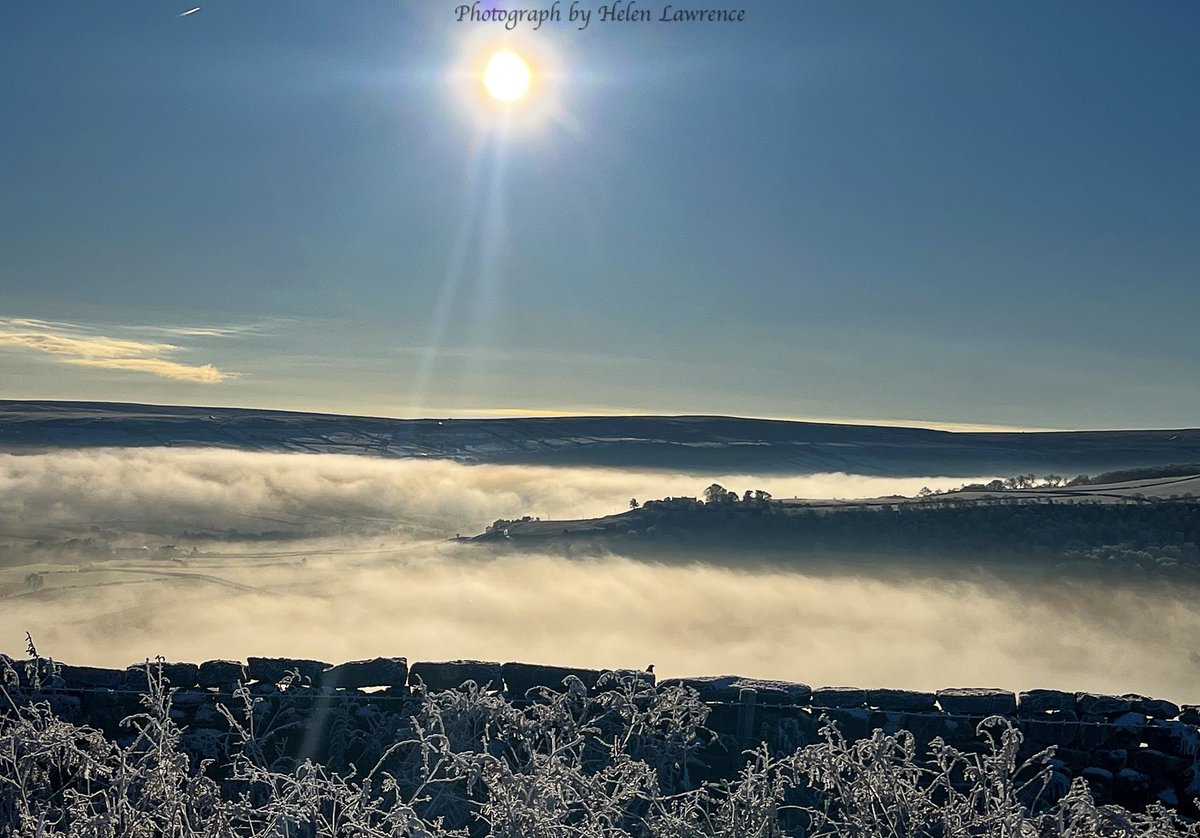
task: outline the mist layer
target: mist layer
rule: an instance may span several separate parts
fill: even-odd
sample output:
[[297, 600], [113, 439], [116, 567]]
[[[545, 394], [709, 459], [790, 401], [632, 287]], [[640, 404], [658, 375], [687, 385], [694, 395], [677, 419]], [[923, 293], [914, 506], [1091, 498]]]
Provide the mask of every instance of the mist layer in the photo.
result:
[[[811, 574], [802, 563], [768, 568], [731, 553], [727, 564], [662, 562], [603, 553], [566, 557], [545, 552], [500, 555], [444, 541], [446, 533], [476, 531], [488, 520], [525, 514], [567, 518], [615, 512], [634, 498], [699, 494], [712, 476], [386, 461], [346, 456], [139, 449], [0, 456], [0, 650], [17, 655], [29, 630], [44, 653], [75, 663], [122, 665], [157, 654], [182, 661], [280, 654], [337, 661], [380, 655], [406, 655], [412, 660], [474, 658], [606, 667], [655, 667], [660, 676], [731, 673], [826, 684], [933, 689], [950, 686], [1039, 687], [1141, 693], [1194, 702], [1200, 608], [1187, 590], [1121, 588], [1082, 582], [1051, 586], [986, 578], [964, 581], [892, 573], [885, 581], [862, 569]], [[763, 488], [779, 496], [863, 496], [958, 484], [926, 478], [898, 481], [835, 475], [782, 479], [732, 475], [716, 479], [731, 489]], [[77, 545], [89, 539], [107, 548], [89, 554]]]

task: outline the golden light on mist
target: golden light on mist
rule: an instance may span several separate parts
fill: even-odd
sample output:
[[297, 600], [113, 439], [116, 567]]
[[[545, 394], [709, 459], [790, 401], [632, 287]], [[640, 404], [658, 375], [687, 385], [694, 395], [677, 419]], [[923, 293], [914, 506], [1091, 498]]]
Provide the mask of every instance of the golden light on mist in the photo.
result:
[[527, 62], [520, 56], [510, 50], [501, 50], [490, 57], [483, 74], [483, 84], [490, 95], [500, 102], [511, 103], [520, 99], [528, 93], [532, 79], [532, 72]]

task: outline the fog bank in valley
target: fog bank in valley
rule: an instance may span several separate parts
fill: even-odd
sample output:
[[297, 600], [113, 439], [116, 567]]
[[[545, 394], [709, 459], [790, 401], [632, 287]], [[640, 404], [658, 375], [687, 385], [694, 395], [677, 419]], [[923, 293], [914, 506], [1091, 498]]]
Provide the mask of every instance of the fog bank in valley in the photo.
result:
[[836, 474], [794, 476], [702, 475], [671, 472], [489, 465], [468, 466], [448, 461], [381, 459], [355, 455], [268, 453], [189, 448], [78, 449], [31, 455], [0, 454], [0, 518], [4, 523], [2, 536], [51, 537], [80, 527], [119, 524], [131, 531], [174, 536], [186, 531], [280, 532], [307, 535], [341, 535], [349, 531], [384, 532], [401, 525], [427, 526], [436, 534], [482, 531], [484, 525], [499, 517], [587, 518], [624, 510], [629, 500], [677, 496], [698, 496], [713, 481], [738, 491], [762, 487], [778, 497], [860, 497], [891, 493], [915, 494], [923, 485], [947, 488], [963, 484], [964, 478], [922, 477], [895, 479]]
[[[612, 555], [495, 554], [440, 538], [455, 531], [472, 532], [498, 516], [578, 517], [617, 511], [633, 496], [695, 495], [714, 479], [733, 489], [764, 488], [778, 496], [860, 496], [959, 484], [963, 479], [895, 481], [830, 474], [786, 479], [386, 461], [347, 456], [138, 449], [0, 457], [0, 652], [20, 653], [28, 629], [44, 652], [70, 662], [122, 665], [156, 654], [184, 660], [278, 654], [338, 661], [377, 655], [407, 655], [410, 660], [470, 658], [535, 661], [599, 667], [642, 667], [653, 662], [661, 676], [734, 673], [824, 684], [926, 688], [966, 685], [1132, 691], [1195, 702], [1195, 638], [1200, 636], [1200, 609], [1190, 591], [1116, 588], [1081, 582], [1051, 587], [980, 578], [974, 581], [806, 573], [804, 567], [765, 567], [731, 558], [730, 566], [662, 564]], [[107, 539], [125, 547], [83, 558], [65, 545], [69, 537]], [[221, 537], [180, 537], [185, 530]], [[242, 537], [280, 531], [288, 537]]]
[[377, 655], [406, 655], [411, 659], [523, 660], [603, 667], [642, 667], [653, 661], [662, 675], [738, 673], [819, 683], [922, 688], [968, 685], [1134, 691], [1196, 701], [1194, 641], [1200, 634], [1200, 609], [1185, 592], [1147, 599], [1138, 592], [1079, 585], [1048, 591], [984, 582], [937, 584], [918, 579], [906, 585], [853, 577], [815, 577], [780, 571], [745, 572], [709, 566], [665, 566], [610, 556], [574, 560], [548, 555], [483, 556], [474, 548], [418, 543], [393, 552], [327, 546], [325, 559], [268, 555], [197, 561], [196, 566], [95, 574], [97, 586], [73, 587], [69, 572], [39, 593], [8, 599], [0, 617], [0, 649], [17, 653], [25, 630], [31, 630], [43, 649], [69, 661], [122, 665], [155, 653], [179, 660], [278, 654], [338, 661]]

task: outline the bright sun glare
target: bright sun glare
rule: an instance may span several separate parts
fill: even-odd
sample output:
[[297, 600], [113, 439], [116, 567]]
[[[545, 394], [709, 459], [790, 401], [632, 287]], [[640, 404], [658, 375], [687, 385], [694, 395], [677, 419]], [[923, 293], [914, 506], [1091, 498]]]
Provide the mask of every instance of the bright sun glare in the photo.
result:
[[494, 54], [488, 62], [483, 75], [483, 84], [491, 96], [502, 102], [509, 103], [514, 102], [522, 97], [528, 92], [532, 78], [532, 73], [526, 61], [512, 51], [504, 50]]

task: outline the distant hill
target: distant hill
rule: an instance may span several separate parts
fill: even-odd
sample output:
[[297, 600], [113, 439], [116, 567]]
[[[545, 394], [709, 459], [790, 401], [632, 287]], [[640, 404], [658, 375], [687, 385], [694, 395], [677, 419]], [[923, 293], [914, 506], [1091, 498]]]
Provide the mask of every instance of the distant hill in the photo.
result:
[[77, 402], [0, 400], [0, 451], [31, 451], [67, 447], [126, 446], [206, 446], [262, 451], [336, 452], [399, 458], [435, 458], [467, 463], [499, 463], [681, 469], [712, 472], [795, 473], [842, 472], [883, 476], [924, 475], [965, 476], [1027, 472], [1073, 474], [1200, 462], [1200, 429], [1061, 432], [953, 432], [927, 429], [703, 416], [652, 416], [472, 419], [392, 419], [262, 410]]
[[920, 498], [885, 498], [838, 502], [795, 499], [738, 501], [735, 494], [720, 503], [684, 498], [648, 501], [639, 508], [595, 519], [544, 520], [527, 516], [516, 520], [497, 519], [483, 534], [456, 540], [512, 549], [610, 549], [622, 555], [662, 560], [677, 556], [689, 561], [753, 561], [805, 568], [879, 561], [892, 572], [924, 568], [939, 576], [976, 570], [1056, 572], [1083, 578], [1116, 574], [1139, 579], [1162, 578], [1200, 586], [1200, 478], [1190, 477], [1163, 484], [1109, 484], [1090, 490], [1050, 489], [991, 493], [969, 497], [956, 493]]

